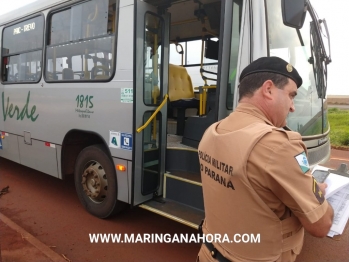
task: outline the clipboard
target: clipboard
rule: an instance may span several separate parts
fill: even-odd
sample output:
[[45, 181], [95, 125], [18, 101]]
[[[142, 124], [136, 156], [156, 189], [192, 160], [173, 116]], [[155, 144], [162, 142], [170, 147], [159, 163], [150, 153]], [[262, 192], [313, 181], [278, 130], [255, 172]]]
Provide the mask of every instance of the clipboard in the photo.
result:
[[349, 170], [347, 165], [343, 163], [338, 167], [338, 169], [337, 170], [329, 169], [329, 173], [331, 173], [339, 175], [346, 177], [348, 177], [349, 179]]

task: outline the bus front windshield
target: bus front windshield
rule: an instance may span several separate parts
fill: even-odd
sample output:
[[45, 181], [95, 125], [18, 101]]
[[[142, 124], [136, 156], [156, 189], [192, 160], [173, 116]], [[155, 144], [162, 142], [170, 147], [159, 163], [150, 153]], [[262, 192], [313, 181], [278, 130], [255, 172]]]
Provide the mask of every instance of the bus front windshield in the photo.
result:
[[303, 80], [303, 85], [299, 87], [297, 95], [294, 101], [296, 110], [288, 115], [287, 122], [287, 126], [291, 129], [298, 132], [303, 136], [307, 136], [318, 135], [326, 132], [329, 128], [326, 115], [326, 103], [319, 96], [316, 87], [313, 66], [309, 61], [311, 56], [310, 35], [310, 24], [312, 21], [310, 14], [307, 13], [303, 27], [300, 29], [298, 34], [296, 29], [284, 25], [282, 18], [281, 5], [279, 1], [267, 0], [268, 32], [269, 48], [270, 56], [277, 56], [287, 61], [293, 65], [301, 76]]

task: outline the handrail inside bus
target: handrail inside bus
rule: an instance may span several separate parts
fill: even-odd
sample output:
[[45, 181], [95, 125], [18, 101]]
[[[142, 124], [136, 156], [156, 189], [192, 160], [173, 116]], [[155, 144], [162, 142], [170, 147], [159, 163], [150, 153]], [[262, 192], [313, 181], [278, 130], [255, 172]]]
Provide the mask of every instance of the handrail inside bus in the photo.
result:
[[216, 85], [212, 85], [210, 86], [206, 85], [204, 86], [194, 87], [194, 90], [199, 90], [199, 101], [200, 99], [199, 106], [199, 116], [201, 116], [205, 114], [206, 110], [207, 92], [208, 89], [216, 89]]
[[166, 103], [168, 98], [168, 94], [166, 94], [163, 101], [154, 112], [144, 125], [140, 127], [136, 130], [137, 132], [138, 133], [139, 133], [144, 129], [146, 128], [156, 115], [162, 108]]

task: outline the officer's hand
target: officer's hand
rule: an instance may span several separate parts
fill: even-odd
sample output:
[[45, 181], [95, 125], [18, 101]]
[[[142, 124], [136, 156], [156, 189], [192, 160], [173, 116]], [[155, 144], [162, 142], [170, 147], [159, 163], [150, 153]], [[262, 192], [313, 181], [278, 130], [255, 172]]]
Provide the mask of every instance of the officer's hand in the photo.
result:
[[324, 196], [325, 196], [326, 192], [326, 189], [328, 185], [326, 184], [328, 183], [318, 183], [318, 185]]

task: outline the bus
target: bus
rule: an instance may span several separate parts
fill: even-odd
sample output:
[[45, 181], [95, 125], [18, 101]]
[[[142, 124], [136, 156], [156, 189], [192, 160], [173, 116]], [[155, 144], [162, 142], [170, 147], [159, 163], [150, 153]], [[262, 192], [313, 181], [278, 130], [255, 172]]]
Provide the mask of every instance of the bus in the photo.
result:
[[39, 0], [0, 17], [1, 79], [0, 156], [59, 179], [73, 176], [78, 197], [85, 209], [96, 217], [105, 218], [118, 213], [129, 207], [138, 206], [195, 228], [204, 216], [204, 209], [197, 147], [206, 127], [230, 114], [238, 104], [238, 77], [243, 68], [261, 56], [278, 56], [295, 66], [304, 80], [295, 100], [296, 112], [289, 115], [286, 128], [300, 133], [307, 147], [311, 166], [327, 161], [330, 154], [329, 128], [326, 102], [327, 66], [331, 61], [329, 46], [329, 33], [324, 19], [319, 19], [310, 2], [302, 0], [55, 0]]

